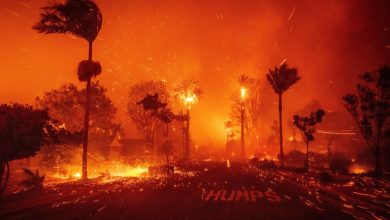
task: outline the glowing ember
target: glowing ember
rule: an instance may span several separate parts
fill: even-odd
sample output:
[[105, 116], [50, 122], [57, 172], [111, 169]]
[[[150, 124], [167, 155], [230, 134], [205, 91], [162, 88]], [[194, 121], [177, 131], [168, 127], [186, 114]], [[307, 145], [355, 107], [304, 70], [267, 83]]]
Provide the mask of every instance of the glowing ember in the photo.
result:
[[138, 167], [126, 167], [122, 170], [114, 171], [109, 173], [113, 176], [128, 177], [139, 177], [148, 173], [148, 168], [146, 167], [136, 166]]
[[[115, 161], [110, 163], [90, 166], [89, 171], [88, 178], [109, 177], [143, 177], [148, 174], [148, 170], [147, 165], [142, 165], [132, 166], [128, 164], [120, 162]], [[69, 164], [58, 169], [54, 175], [49, 176], [55, 181], [61, 180], [64, 181], [75, 180], [81, 179], [82, 176], [80, 171], [82, 167], [78, 166]]]

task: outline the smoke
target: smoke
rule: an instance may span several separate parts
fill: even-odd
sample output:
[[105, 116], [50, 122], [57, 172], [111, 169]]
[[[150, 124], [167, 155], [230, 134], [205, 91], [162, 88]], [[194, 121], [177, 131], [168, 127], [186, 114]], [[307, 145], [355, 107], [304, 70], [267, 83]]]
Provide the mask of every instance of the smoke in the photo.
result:
[[[103, 72], [98, 78], [109, 90], [109, 94], [119, 109], [118, 120], [127, 128], [129, 135], [134, 135], [126, 110], [127, 96], [130, 86], [139, 80], [155, 78], [164, 79], [172, 83], [185, 78], [194, 78], [201, 82], [205, 94], [198, 106], [193, 107], [192, 118], [192, 136], [197, 142], [212, 139], [222, 142], [225, 133], [223, 123], [228, 119], [231, 93], [239, 87], [235, 82], [238, 75], [245, 74], [262, 79], [269, 69], [286, 60], [290, 66], [298, 67], [302, 80], [284, 95], [285, 118], [289, 118], [296, 110], [300, 109], [313, 99], [317, 99], [326, 110], [343, 111], [341, 98], [344, 93], [354, 90], [358, 74], [389, 62], [390, 58], [390, 24], [390, 1], [371, 1], [367, 0], [345, 1], [312, 1], [308, 0], [296, 1], [257, 1], [253, 0], [245, 1], [226, 0], [222, 1], [157, 1], [97, 0], [103, 13], [104, 21], [102, 30], [95, 44], [94, 58], [102, 63]], [[0, 80], [0, 101], [5, 102], [32, 102], [34, 97], [40, 95], [46, 90], [57, 88], [62, 84], [77, 82], [76, 70], [78, 62], [87, 56], [87, 44], [82, 40], [64, 36], [41, 35], [34, 32], [31, 28], [33, 21], [38, 21], [39, 8], [47, 4], [47, 0], [31, 0], [27, 7], [15, 1], [7, 0], [0, 3], [2, 10], [0, 24], [3, 30], [0, 36], [0, 59], [2, 63], [2, 80]], [[270, 97], [277, 97], [271, 92]]]

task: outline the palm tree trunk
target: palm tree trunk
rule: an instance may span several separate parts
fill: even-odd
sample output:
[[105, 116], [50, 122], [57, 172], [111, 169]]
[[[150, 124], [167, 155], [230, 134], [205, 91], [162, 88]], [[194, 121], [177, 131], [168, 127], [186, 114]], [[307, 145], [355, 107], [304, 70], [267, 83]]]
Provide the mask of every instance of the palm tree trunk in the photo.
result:
[[[90, 100], [90, 98], [90, 97], [91, 78], [90, 77], [87, 81], [86, 88], [86, 104], [85, 108], [84, 127], [84, 135], [83, 144], [82, 163], [82, 179], [85, 180], [88, 178], [87, 173], [87, 158], [88, 144], [88, 140], [89, 120]], [[92, 41], [88, 41], [89, 48], [88, 61], [92, 61]]]
[[279, 94], [279, 125], [280, 141], [280, 155], [281, 165], [283, 168], [284, 164], [284, 160], [283, 145], [283, 141], [282, 124], [282, 94]]

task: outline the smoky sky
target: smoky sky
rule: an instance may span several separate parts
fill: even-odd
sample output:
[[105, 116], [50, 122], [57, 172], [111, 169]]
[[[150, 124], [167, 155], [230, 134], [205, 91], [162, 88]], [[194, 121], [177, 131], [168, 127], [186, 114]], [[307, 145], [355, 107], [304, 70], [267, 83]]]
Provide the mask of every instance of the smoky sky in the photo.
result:
[[[354, 90], [359, 73], [371, 70], [390, 62], [390, 1], [350, 0], [287, 1], [275, 0], [270, 1], [252, 0], [241, 1], [237, 0], [192, 1], [182, 0], [161, 1], [149, 0], [97, 0], [104, 17], [102, 30], [94, 46], [94, 59], [102, 62], [103, 72], [97, 79], [108, 89], [108, 93], [118, 109], [118, 121], [131, 131], [131, 123], [126, 113], [127, 94], [130, 86], [140, 80], [154, 79], [159, 80], [164, 79], [171, 83], [187, 78], [199, 79], [204, 91], [204, 96], [198, 105], [193, 108], [193, 137], [197, 140], [221, 140], [224, 134], [223, 122], [228, 120], [231, 93], [239, 88], [236, 82], [238, 75], [244, 74], [263, 79], [269, 68], [276, 66], [285, 60], [291, 66], [297, 67], [302, 80], [284, 95], [285, 117], [289, 117], [295, 112], [313, 99], [317, 99], [327, 110], [344, 111], [341, 98], [347, 92]], [[56, 88], [65, 83], [73, 83], [82, 86], [77, 80], [76, 71], [78, 62], [87, 58], [87, 43], [83, 40], [67, 35], [43, 35], [35, 32], [30, 28], [39, 19], [39, 8], [47, 4], [47, 0], [0, 0], [0, 59], [1, 65], [0, 102], [12, 102], [33, 103], [35, 97], [42, 95], [44, 91]], [[277, 97], [271, 92], [263, 95]]]

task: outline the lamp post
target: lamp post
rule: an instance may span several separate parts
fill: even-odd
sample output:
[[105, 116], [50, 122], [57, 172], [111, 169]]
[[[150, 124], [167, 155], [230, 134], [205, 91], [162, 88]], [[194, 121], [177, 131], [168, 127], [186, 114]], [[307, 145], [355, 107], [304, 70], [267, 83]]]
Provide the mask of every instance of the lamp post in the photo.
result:
[[184, 155], [184, 159], [185, 161], [189, 161], [190, 157], [190, 146], [189, 148], [190, 142], [190, 110], [193, 104], [195, 104], [197, 99], [196, 95], [188, 92], [187, 94], [183, 95], [182, 99], [184, 104], [186, 108], [186, 115], [187, 117], [185, 131], [185, 140]]
[[245, 141], [244, 137], [245, 119], [245, 107], [244, 103], [246, 95], [246, 88], [242, 86], [240, 92], [240, 100], [241, 120], [241, 159], [244, 160], [245, 160]]

